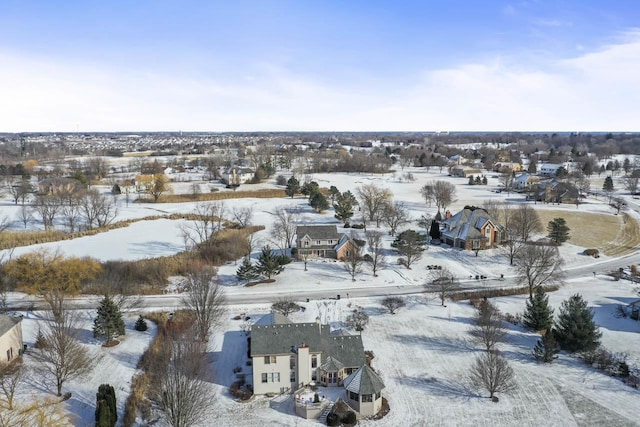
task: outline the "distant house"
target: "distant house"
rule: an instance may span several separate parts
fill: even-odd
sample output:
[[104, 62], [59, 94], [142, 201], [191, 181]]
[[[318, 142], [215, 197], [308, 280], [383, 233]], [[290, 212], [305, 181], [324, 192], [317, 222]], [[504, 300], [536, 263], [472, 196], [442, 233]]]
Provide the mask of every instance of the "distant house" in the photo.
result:
[[472, 175], [477, 176], [475, 175], [480, 175], [483, 173], [480, 169], [473, 167], [462, 165], [453, 166], [449, 169], [449, 173], [451, 176], [462, 177], [466, 177]]
[[532, 187], [540, 181], [540, 178], [534, 175], [527, 173], [523, 173], [515, 178], [513, 184], [513, 188], [516, 190], [525, 190]]
[[253, 178], [255, 174], [255, 170], [251, 168], [243, 167], [231, 167], [224, 171], [221, 175], [221, 181], [228, 185], [239, 185], [244, 184], [248, 182]]
[[481, 208], [471, 206], [465, 208], [442, 222], [444, 228], [441, 234], [441, 239], [444, 243], [454, 247], [470, 250], [476, 250], [490, 248], [502, 242], [502, 235], [504, 227], [491, 218], [488, 212]]
[[342, 260], [346, 257], [351, 255], [351, 251], [358, 249], [358, 243], [347, 235], [338, 233], [336, 225], [313, 225], [309, 226], [298, 226], [296, 230], [296, 246], [298, 260], [305, 256], [316, 258], [330, 258]]
[[41, 180], [38, 183], [38, 194], [45, 195], [72, 194], [85, 188], [85, 186], [77, 180], [69, 178], [59, 177], [54, 177]]
[[546, 176], [556, 176], [557, 172], [559, 168], [564, 166], [563, 164], [545, 163], [539, 165], [538, 169], [538, 173], [541, 175]]
[[20, 355], [23, 348], [22, 325], [21, 326], [22, 317], [15, 317], [2, 314], [0, 316], [0, 361], [9, 362]]
[[577, 188], [572, 184], [568, 182], [560, 181], [554, 179], [550, 179], [539, 183], [532, 187], [533, 196], [536, 201], [540, 201], [548, 203], [562, 203], [575, 204], [580, 196]]
[[514, 162], [498, 162], [494, 164], [494, 171], [499, 172], [518, 172], [522, 170], [522, 164]]

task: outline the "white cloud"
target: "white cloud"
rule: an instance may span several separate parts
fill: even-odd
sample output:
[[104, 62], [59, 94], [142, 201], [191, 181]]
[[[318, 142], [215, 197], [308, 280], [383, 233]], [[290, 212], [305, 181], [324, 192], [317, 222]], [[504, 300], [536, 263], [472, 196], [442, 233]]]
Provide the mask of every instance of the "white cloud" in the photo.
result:
[[507, 60], [494, 60], [444, 69], [425, 71], [419, 82], [395, 81], [389, 90], [372, 85], [368, 90], [356, 90], [344, 84], [328, 84], [317, 78], [295, 74], [287, 69], [268, 64], [250, 70], [250, 78], [241, 73], [233, 82], [213, 78], [197, 78], [129, 70], [106, 68], [91, 64], [45, 62], [10, 53], [0, 53], [0, 131], [143, 130], [493, 130], [597, 130], [638, 131], [640, 110], [640, 31], [630, 31], [615, 43], [577, 57], [539, 64], [512, 64]]

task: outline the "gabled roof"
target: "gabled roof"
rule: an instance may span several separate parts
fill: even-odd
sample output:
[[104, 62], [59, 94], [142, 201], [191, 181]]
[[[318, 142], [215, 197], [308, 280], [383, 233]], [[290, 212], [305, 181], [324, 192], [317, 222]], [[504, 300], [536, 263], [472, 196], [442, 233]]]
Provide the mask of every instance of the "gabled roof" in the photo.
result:
[[253, 325], [251, 333], [251, 356], [287, 354], [303, 344], [309, 346], [309, 353], [323, 353], [323, 359], [331, 356], [345, 366], [350, 367], [361, 366], [365, 359], [363, 343], [360, 335], [348, 336], [331, 336], [329, 325], [323, 325], [315, 323], [294, 323], [274, 325]]
[[465, 208], [443, 222], [447, 229], [441, 233], [445, 236], [454, 239], [468, 240], [471, 239], [482, 239], [484, 236], [481, 231], [488, 221], [498, 228], [502, 227], [493, 221], [487, 211], [481, 208]]
[[337, 231], [337, 225], [313, 225], [311, 226], [298, 226], [296, 229], [296, 234], [298, 239], [302, 239], [306, 235], [313, 240], [328, 240], [326, 239], [336, 240], [340, 239], [341, 235]]
[[17, 324], [21, 322], [22, 321], [22, 317], [15, 317], [2, 314], [1, 316], [0, 314], [0, 337], [4, 335], [5, 334]]
[[280, 313], [274, 312], [269, 313], [263, 316], [254, 323], [254, 325], [272, 325], [285, 324], [289, 324], [294, 323], [285, 316]]
[[371, 395], [379, 393], [385, 388], [385, 386], [382, 380], [377, 373], [374, 372], [370, 367], [365, 364], [346, 378], [344, 381], [344, 386], [346, 390], [359, 394], [367, 394]]

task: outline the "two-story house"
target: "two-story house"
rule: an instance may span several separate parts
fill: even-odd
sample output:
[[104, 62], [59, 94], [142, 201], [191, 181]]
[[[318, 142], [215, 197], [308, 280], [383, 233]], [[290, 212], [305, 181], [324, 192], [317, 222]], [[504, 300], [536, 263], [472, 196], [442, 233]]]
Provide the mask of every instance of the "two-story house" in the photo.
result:
[[343, 259], [351, 254], [351, 250], [357, 250], [357, 243], [344, 233], [338, 233], [336, 225], [313, 225], [309, 226], [298, 226], [296, 230], [296, 246], [298, 260], [303, 257]]
[[340, 386], [345, 378], [362, 366], [366, 362], [361, 335], [342, 335], [332, 334], [329, 325], [322, 325], [319, 320], [313, 323], [292, 323], [282, 316], [272, 316], [273, 324], [257, 324], [252, 327], [250, 356], [252, 360], [254, 394], [280, 393], [289, 390], [293, 391], [313, 382], [327, 386]]
[[15, 317], [2, 314], [0, 317], [0, 362], [9, 363], [21, 354], [23, 347], [22, 324], [21, 326], [22, 317]]
[[504, 227], [496, 222], [485, 209], [472, 206], [469, 206], [442, 222], [444, 228], [441, 234], [441, 239], [444, 243], [454, 247], [470, 250], [477, 250], [489, 248], [501, 243], [502, 239], [502, 235]]

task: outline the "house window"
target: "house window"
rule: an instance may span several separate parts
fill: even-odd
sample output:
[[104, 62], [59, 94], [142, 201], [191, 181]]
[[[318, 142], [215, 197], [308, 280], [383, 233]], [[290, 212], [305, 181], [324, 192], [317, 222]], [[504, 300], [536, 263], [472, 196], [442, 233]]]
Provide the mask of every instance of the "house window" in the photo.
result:
[[262, 373], [261, 375], [261, 379], [262, 383], [267, 383], [267, 373]]
[[296, 375], [294, 370], [293, 369], [290, 373], [290, 381], [291, 383], [295, 383], [296, 381]]
[[320, 239], [319, 241], [318, 239], [316, 242], [317, 245], [320, 245], [321, 243]]
[[280, 382], [280, 373], [278, 372], [274, 373], [270, 373], [268, 374], [269, 378], [269, 382]]
[[375, 400], [376, 400], [380, 399], [381, 395], [381, 393], [376, 393], [375, 396]]
[[295, 356], [290, 356], [290, 369], [294, 369], [296, 365]]
[[274, 356], [264, 356], [264, 364], [275, 364], [276, 362], [276, 357]]
[[480, 242], [477, 240], [473, 240], [472, 243], [472, 249], [480, 249]]
[[313, 381], [317, 381], [317, 372], [318, 371], [314, 370], [312, 372], [312, 379]]
[[358, 394], [351, 391], [349, 391], [349, 399], [356, 401], [358, 401]]
[[364, 394], [360, 396], [362, 397], [362, 402], [372, 402], [372, 395], [370, 394]]
[[304, 244], [305, 247], [308, 247], [309, 245], [309, 241], [305, 241]]
[[311, 362], [311, 367], [316, 369], [318, 360], [317, 359], [317, 355], [312, 355]]

